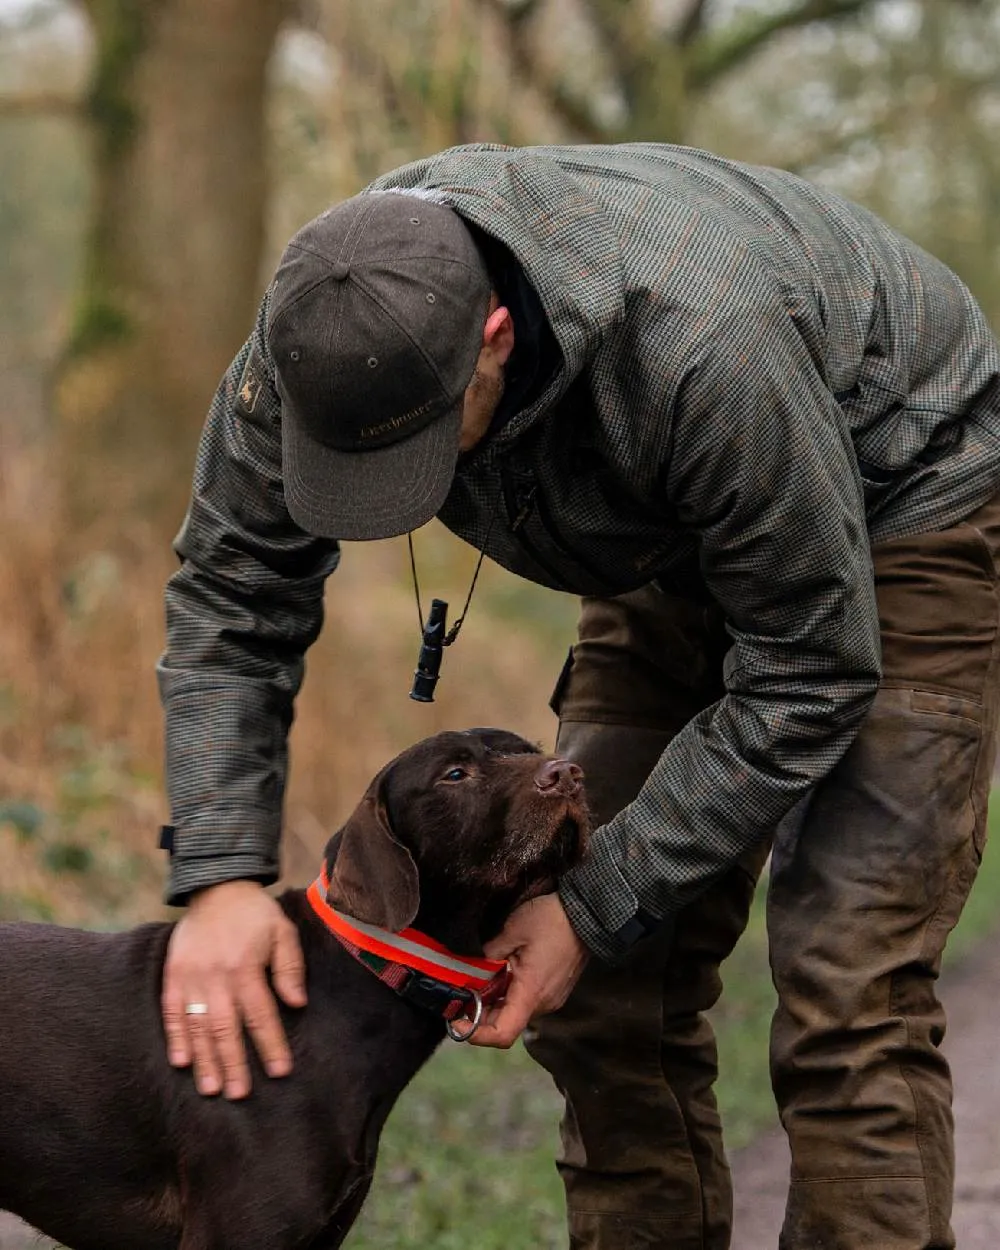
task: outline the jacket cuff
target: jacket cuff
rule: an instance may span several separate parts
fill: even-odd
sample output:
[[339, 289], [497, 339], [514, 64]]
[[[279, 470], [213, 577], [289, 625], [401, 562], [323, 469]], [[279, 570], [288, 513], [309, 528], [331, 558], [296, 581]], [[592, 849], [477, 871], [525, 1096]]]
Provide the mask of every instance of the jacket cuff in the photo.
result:
[[598, 832], [592, 840], [586, 859], [563, 876], [559, 888], [560, 899], [577, 934], [594, 955], [610, 965], [620, 963], [630, 952], [635, 943], [655, 930], [661, 921], [642, 908], [631, 885], [620, 872], [611, 838]]
[[[165, 896], [168, 905], [183, 906], [194, 892], [230, 880], [249, 879], [268, 885], [277, 880], [280, 872], [278, 821], [266, 821], [267, 827], [248, 832], [246, 823], [241, 822], [239, 830], [227, 831], [223, 823], [205, 819], [203, 824], [174, 828], [171, 833], [170, 871]], [[229, 813], [224, 824], [233, 824]], [[254, 823], [260, 823], [259, 812]]]

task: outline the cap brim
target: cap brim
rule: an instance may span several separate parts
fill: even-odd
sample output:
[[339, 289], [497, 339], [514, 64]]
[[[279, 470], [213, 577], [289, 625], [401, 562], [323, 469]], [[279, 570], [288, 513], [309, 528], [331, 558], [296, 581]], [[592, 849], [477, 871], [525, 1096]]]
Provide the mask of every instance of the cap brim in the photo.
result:
[[458, 456], [462, 411], [462, 402], [416, 434], [386, 447], [358, 452], [338, 451], [309, 438], [285, 401], [282, 422], [283, 470], [286, 504], [293, 520], [307, 532], [318, 536], [351, 541], [392, 538], [420, 527], [436, 515], [450, 491]]

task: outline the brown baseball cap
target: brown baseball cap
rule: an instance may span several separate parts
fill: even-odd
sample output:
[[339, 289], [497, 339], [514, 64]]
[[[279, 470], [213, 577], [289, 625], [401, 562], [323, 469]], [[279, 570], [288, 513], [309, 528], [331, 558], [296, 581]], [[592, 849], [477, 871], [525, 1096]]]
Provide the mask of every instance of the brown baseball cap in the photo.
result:
[[449, 492], [457, 461], [463, 397], [479, 355], [492, 284], [469, 230], [453, 210], [433, 201], [397, 193], [365, 193], [333, 207], [303, 227], [290, 241], [278, 266], [270, 296], [267, 339], [276, 366], [276, 385], [282, 404], [283, 473], [287, 505], [294, 520], [308, 532], [338, 539], [374, 539], [401, 535], [435, 516]]

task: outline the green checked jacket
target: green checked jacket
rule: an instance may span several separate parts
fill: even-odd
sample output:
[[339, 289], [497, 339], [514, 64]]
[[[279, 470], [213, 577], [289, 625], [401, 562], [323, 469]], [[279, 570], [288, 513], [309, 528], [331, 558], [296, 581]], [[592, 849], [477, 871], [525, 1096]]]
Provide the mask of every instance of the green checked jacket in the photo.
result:
[[[517, 149], [479, 145], [452, 150], [385, 175], [368, 192], [404, 189], [441, 200], [511, 249], [538, 295], [562, 353], [562, 366], [537, 400], [461, 463], [441, 521], [502, 565], [536, 582], [577, 594], [615, 594], [656, 580], [718, 601], [732, 631], [724, 699], [694, 719], [669, 746], [636, 801], [596, 834], [589, 860], [566, 876], [560, 892], [576, 929], [598, 955], [614, 959], [637, 911], [670, 916], [766, 831], [842, 756], [874, 695], [881, 671], [869, 542], [953, 525], [1000, 489], [1000, 348], [966, 288], [948, 269], [866, 211], [783, 172], [729, 162], [695, 149], [645, 145]], [[169, 897], [176, 902], [199, 887], [235, 877], [276, 878], [288, 726], [307, 648], [321, 628], [323, 584], [338, 562], [337, 545], [302, 533], [288, 517], [282, 487], [279, 401], [266, 342], [267, 294], [252, 334], [226, 375], [211, 406], [199, 453], [189, 514], [175, 546], [183, 562], [167, 590], [168, 645], [159, 670], [167, 721], [168, 778], [175, 832]]]

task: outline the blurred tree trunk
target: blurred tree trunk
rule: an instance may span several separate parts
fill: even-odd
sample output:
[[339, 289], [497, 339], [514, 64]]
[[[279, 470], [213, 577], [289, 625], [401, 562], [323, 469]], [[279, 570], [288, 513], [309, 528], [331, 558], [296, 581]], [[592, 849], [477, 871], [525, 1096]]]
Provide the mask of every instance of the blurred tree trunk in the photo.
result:
[[684, 143], [693, 108], [710, 88], [757, 55], [766, 46], [782, 34], [815, 23], [838, 22], [872, 6], [873, 0], [796, 0], [776, 11], [770, 6], [720, 6], [721, 14], [706, 0], [677, 0], [668, 7], [645, 0], [577, 0], [599, 39], [623, 98], [624, 108], [611, 123], [596, 115], [592, 84], [570, 86], [563, 72], [554, 71], [539, 34], [546, 9], [544, 0], [476, 0], [501, 15], [509, 28], [512, 56], [526, 78], [532, 80], [573, 135], [595, 142], [650, 140]]
[[85, 107], [93, 142], [93, 203], [73, 326], [56, 374], [54, 394], [70, 519], [79, 523], [110, 510], [177, 511], [189, 478], [198, 429], [217, 381], [247, 331], [257, 291], [267, 195], [264, 106], [267, 64], [284, 11], [283, 0], [84, 0], [95, 38], [95, 63]]

